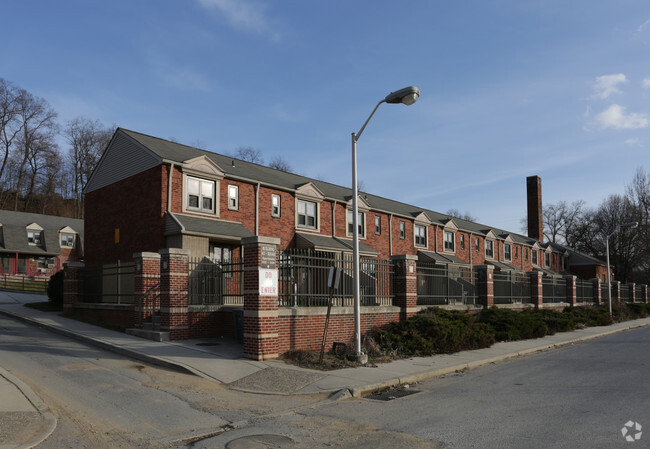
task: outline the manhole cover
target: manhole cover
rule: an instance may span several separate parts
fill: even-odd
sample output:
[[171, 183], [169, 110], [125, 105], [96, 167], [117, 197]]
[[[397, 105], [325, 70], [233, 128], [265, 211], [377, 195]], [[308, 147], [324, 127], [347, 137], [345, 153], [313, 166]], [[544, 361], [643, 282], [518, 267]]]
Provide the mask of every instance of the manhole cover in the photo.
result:
[[197, 346], [218, 346], [219, 344], [220, 343], [212, 342], [202, 342], [200, 343], [196, 343]]
[[289, 448], [294, 446], [294, 442], [291, 438], [282, 435], [268, 434], [261, 434], [259, 435], [255, 435], [247, 436], [235, 439], [226, 444], [226, 449], [274, 449]]
[[406, 389], [401, 389], [399, 390], [390, 390], [366, 396], [365, 398], [385, 401], [389, 401], [395, 399], [403, 397], [419, 392], [418, 390]]

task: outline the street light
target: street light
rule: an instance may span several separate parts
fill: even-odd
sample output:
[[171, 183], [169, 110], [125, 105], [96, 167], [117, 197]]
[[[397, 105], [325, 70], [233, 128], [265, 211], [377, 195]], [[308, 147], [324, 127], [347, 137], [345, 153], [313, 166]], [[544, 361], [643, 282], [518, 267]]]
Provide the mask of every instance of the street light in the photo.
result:
[[353, 286], [355, 337], [355, 348], [357, 357], [361, 359], [361, 341], [360, 318], [360, 277], [358, 211], [357, 157], [357, 142], [369, 122], [378, 108], [382, 103], [411, 105], [416, 102], [420, 94], [419, 88], [410, 86], [391, 93], [378, 103], [358, 133], [352, 133], [352, 177], [353, 199]]
[[611, 318], [612, 316], [612, 312], [611, 289], [610, 268], [609, 253], [609, 239], [615, 234], [622, 228], [635, 228], [638, 226], [638, 222], [629, 222], [617, 226], [615, 230], [610, 234], [606, 238], [606, 250], [607, 272], [608, 294], [609, 308], [609, 312]]

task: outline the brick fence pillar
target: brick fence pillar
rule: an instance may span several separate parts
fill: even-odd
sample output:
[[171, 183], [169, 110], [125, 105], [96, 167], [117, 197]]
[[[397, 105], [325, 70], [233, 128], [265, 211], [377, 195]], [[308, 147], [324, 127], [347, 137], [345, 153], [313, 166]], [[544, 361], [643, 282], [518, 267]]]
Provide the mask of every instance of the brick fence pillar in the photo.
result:
[[276, 359], [279, 355], [278, 314], [279, 277], [278, 272], [278, 247], [281, 239], [267, 237], [255, 236], [242, 239], [244, 267], [244, 356], [258, 361]]
[[603, 301], [602, 299], [602, 295], [601, 290], [602, 289], [601, 282], [600, 278], [594, 278], [593, 280], [592, 278], [593, 288], [593, 303], [596, 305], [601, 305]]
[[188, 339], [188, 273], [189, 269], [188, 258], [189, 251], [176, 248], [160, 249], [160, 297], [161, 331], [170, 333], [170, 340]]
[[63, 315], [69, 315], [73, 314], [75, 305], [80, 299], [80, 294], [82, 291], [82, 284], [81, 273], [84, 268], [84, 264], [77, 262], [63, 263], [64, 271], [63, 294]]
[[632, 284], [627, 284], [629, 293], [629, 302], [633, 303], [637, 302], [636, 299], [636, 284], [634, 283], [630, 283]]
[[566, 284], [566, 299], [570, 306], [574, 307], [577, 303], [577, 277], [569, 275], [565, 276]]
[[643, 284], [641, 287], [641, 297], [639, 300], [639, 302], [643, 302], [647, 304], [648, 300], [648, 286], [647, 284]]
[[475, 266], [478, 276], [478, 283], [477, 287], [478, 293], [477, 295], [478, 299], [478, 303], [486, 308], [492, 307], [494, 304], [494, 266], [490, 265], [479, 265]]
[[620, 281], [611, 281], [611, 286], [612, 304], [617, 303], [615, 304], [620, 304], [620, 285], [621, 285]]
[[394, 284], [393, 284], [395, 299], [395, 305], [400, 306], [400, 320], [404, 321], [417, 312], [417, 256], [413, 255], [396, 255], [391, 257], [391, 260], [394, 264]]
[[539, 271], [529, 272], [530, 279], [531, 295], [531, 299], [534, 306], [539, 309], [543, 306], [543, 273]]
[[133, 321], [136, 327], [142, 327], [142, 323], [151, 317], [154, 308], [153, 299], [158, 293], [158, 289], [153, 289], [160, 281], [161, 256], [159, 253], [147, 252], [133, 254], [135, 266], [134, 287], [134, 317]]

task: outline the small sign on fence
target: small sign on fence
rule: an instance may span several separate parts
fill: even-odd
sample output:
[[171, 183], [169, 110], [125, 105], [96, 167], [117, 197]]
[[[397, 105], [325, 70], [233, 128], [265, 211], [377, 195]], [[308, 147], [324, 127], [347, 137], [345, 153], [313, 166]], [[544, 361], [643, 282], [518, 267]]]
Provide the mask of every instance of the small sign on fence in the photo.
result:
[[276, 264], [277, 250], [275, 246], [271, 245], [260, 245], [260, 267], [268, 269], [276, 269]]
[[266, 296], [277, 296], [279, 292], [278, 287], [278, 269], [259, 269], [259, 294]]

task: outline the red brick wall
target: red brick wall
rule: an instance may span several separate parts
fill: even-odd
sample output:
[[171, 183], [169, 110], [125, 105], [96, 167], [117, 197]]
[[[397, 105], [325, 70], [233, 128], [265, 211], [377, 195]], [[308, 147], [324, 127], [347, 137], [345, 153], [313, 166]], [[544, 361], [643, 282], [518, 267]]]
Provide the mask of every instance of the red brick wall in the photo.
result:
[[[259, 219], [260, 235], [269, 236], [280, 238], [281, 242], [279, 248], [284, 249], [288, 248], [292, 243], [295, 233], [295, 201], [293, 195], [289, 193], [263, 187], [261, 186], [259, 196]], [[272, 194], [280, 195], [281, 199], [281, 204], [280, 217], [273, 217], [271, 208], [272, 202]]]
[[[150, 251], [155, 252], [165, 247], [164, 226], [164, 215], [166, 203], [166, 167], [159, 166], [87, 194], [85, 201], [85, 266], [95, 266], [122, 260], [131, 260], [134, 253]], [[119, 243], [115, 243], [115, 229], [119, 229], [120, 236]]]

